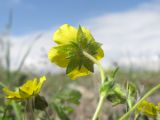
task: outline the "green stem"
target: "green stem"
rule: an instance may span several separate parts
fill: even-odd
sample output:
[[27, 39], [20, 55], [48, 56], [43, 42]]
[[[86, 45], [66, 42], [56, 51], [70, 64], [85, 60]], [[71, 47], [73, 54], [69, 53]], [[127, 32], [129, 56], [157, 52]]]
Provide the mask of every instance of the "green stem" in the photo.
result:
[[158, 111], [157, 113], [156, 120], [160, 120], [160, 115]]
[[98, 67], [100, 72], [102, 83], [103, 84], [105, 80], [105, 75], [104, 70], [102, 66], [99, 61], [96, 60], [98, 59], [96, 59], [91, 55], [88, 53], [84, 51], [83, 52], [84, 56], [85, 56], [90, 59], [93, 63], [97, 64]]
[[33, 99], [28, 99], [26, 102], [26, 108], [27, 116], [27, 120], [34, 120], [33, 107], [32, 103], [33, 105], [32, 100]]
[[[100, 61], [96, 61], [98, 60], [96, 59], [91, 55], [84, 51], [83, 50], [83, 54], [88, 58], [94, 63], [97, 64], [98, 67], [100, 72], [101, 78], [101, 83], [103, 84], [105, 81], [105, 74], [104, 70], [102, 66], [99, 62]], [[100, 114], [102, 107], [103, 104], [106, 97], [106, 95], [100, 95], [99, 103], [98, 104], [95, 112], [93, 116], [92, 120], [97, 120]]]
[[51, 119], [47, 111], [48, 110], [44, 110], [45, 113], [48, 118], [48, 120], [52, 120]]
[[106, 97], [107, 96], [100, 96], [100, 99], [95, 112], [93, 116], [92, 120], [97, 120], [102, 108], [103, 103]]
[[140, 105], [141, 102], [145, 100], [148, 96], [152, 95], [153, 93], [159, 89], [160, 89], [160, 84], [159, 84], [145, 94], [132, 108], [119, 119], [120, 120], [125, 120], [125, 118], [129, 116], [137, 107], [139, 105]]
[[14, 100], [13, 102], [12, 100], [12, 104], [16, 117], [17, 120], [21, 120], [20, 113], [20, 112]]
[[6, 115], [8, 108], [8, 106], [6, 106], [6, 107], [3, 114], [2, 120], [5, 120]]

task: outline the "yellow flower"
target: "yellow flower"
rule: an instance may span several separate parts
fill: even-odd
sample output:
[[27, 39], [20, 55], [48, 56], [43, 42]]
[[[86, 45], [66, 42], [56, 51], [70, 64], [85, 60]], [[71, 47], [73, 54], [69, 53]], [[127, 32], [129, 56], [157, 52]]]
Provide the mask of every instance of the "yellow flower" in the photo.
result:
[[145, 100], [144, 102], [143, 100], [137, 108], [139, 112], [140, 111], [144, 114], [150, 117], [155, 117], [157, 114], [158, 107], [154, 104]]
[[43, 84], [46, 80], [46, 77], [44, 76], [39, 79], [41, 80], [37, 80], [36, 78], [33, 80], [29, 80], [20, 87], [15, 91], [12, 91], [7, 88], [3, 88], [4, 93], [8, 96], [5, 97], [8, 99], [15, 100], [19, 100], [19, 101], [31, 98], [33, 96], [34, 96], [38, 95]]
[[53, 38], [56, 43], [57, 43], [57, 46], [51, 48], [48, 54], [48, 57], [52, 63], [54, 63], [63, 68], [67, 68], [66, 71], [67, 75], [72, 79], [76, 79], [76, 78], [81, 76], [85, 76], [93, 72], [93, 62], [91, 61], [83, 55], [83, 51], [87, 52], [98, 60], [102, 59], [104, 55], [103, 51], [100, 46], [102, 46], [97, 42], [95, 40], [89, 30], [83, 27], [80, 27], [77, 29], [67, 24], [64, 24], [54, 33]]

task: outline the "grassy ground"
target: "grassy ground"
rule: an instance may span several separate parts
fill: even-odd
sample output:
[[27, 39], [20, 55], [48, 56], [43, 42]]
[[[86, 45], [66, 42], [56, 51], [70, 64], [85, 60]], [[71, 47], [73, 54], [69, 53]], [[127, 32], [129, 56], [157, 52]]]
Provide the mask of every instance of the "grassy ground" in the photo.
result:
[[[42, 92], [41, 90], [41, 95], [44, 95], [48, 102], [49, 103], [51, 103], [54, 99], [54, 97], [59, 91], [71, 89], [75, 89], [81, 92], [82, 96], [80, 101], [80, 105], [76, 106], [77, 105], [72, 105], [73, 108], [75, 108], [75, 112], [74, 112], [69, 115], [71, 119], [72, 120], [89, 120], [93, 114], [97, 104], [98, 98], [98, 94], [97, 90], [99, 86], [99, 73], [95, 73], [89, 76], [80, 78], [77, 80], [73, 81], [68, 78], [65, 74], [47, 74], [47, 81], [43, 87]], [[117, 82], [125, 86], [125, 85], [127, 81], [131, 81], [135, 83], [138, 86], [137, 89], [140, 88], [139, 90], [142, 94], [153, 87], [154, 86], [159, 83], [160, 77], [159, 70], [158, 72], [152, 71], [148, 71], [128, 70], [120, 69], [117, 74], [116, 77]], [[11, 88], [17, 87], [23, 83], [28, 79], [34, 78], [36, 76], [41, 76], [29, 73], [24, 73], [22, 72], [18, 73], [16, 77], [14, 76], [14, 72], [11, 72], [11, 77], [10, 82], [6, 80], [6, 72], [1, 66], [0, 73], [0, 81], [5, 84]], [[103, 112], [101, 116], [101, 120], [108, 120], [106, 119], [112, 120], [117, 119], [116, 116], [122, 115], [123, 111], [125, 108], [125, 106], [121, 105], [114, 107], [111, 104], [111, 103], [106, 100], [106, 102], [103, 108]], [[159, 94], [154, 94], [153, 96], [148, 99], [151, 101], [157, 103], [159, 99]], [[48, 109], [50, 116], [54, 115], [50, 107], [49, 105]], [[5, 102], [1, 102], [1, 112], [3, 112], [3, 109]], [[16, 114], [12, 111], [14, 109], [12, 108], [8, 114], [12, 115]], [[4, 101], [3, 94], [1, 90], [1, 101]], [[111, 71], [107, 71], [106, 74], [110, 72]], [[112, 117], [114, 116], [115, 118]], [[11, 118], [7, 119], [8, 120]]]

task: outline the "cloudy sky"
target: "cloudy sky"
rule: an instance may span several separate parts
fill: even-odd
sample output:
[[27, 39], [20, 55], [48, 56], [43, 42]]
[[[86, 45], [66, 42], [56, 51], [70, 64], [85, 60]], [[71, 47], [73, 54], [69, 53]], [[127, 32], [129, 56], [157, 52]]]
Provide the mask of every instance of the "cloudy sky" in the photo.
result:
[[[23, 57], [22, 46], [27, 48], [35, 39], [41, 32], [42, 34], [41, 38], [36, 42], [35, 46], [32, 51], [25, 64], [37, 64], [36, 59], [38, 60], [40, 57], [39, 53], [41, 53], [39, 50], [48, 51], [50, 47], [55, 44], [51, 40], [52, 33], [62, 24], [67, 23], [76, 26], [80, 24], [90, 29], [95, 39], [102, 43], [103, 43], [103, 48], [105, 52], [105, 59], [101, 62], [110, 64], [112, 61], [117, 62], [120, 64], [136, 64], [140, 66], [152, 68], [153, 67], [159, 68], [160, 50], [160, 0], [45, 0], [0, 0], [0, 31], [4, 31], [3, 30], [8, 20], [10, 8], [13, 12], [12, 35], [12, 40], [15, 44], [12, 50], [14, 58], [18, 50], [22, 55]], [[32, 62], [34, 57], [35, 63]]]
[[90, 19], [106, 15], [117, 13], [121, 13], [136, 9], [137, 7], [141, 6], [141, 5], [145, 7], [145, 4], [157, 4], [158, 0], [99, 0], [48, 0], [0, 0], [0, 30], [3, 28], [7, 21], [8, 17], [9, 10], [12, 9], [14, 15], [13, 26], [12, 31], [13, 29], [13, 34], [17, 35], [21, 35], [30, 33], [38, 31], [51, 29], [55, 26], [67, 23], [74, 25], [80, 24], [82, 22], [81, 21]]

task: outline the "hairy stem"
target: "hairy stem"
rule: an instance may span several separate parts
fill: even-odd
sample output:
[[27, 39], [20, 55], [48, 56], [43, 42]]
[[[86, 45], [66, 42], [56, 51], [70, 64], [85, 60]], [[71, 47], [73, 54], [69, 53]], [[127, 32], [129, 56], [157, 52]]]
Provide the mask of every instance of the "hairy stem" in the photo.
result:
[[[94, 63], [97, 64], [98, 67], [100, 72], [101, 78], [101, 83], [102, 85], [105, 81], [105, 74], [104, 70], [102, 66], [99, 62], [100, 61], [96, 61], [98, 60], [96, 59], [91, 55], [88, 53], [84, 51], [83, 50], [83, 54], [88, 58]], [[95, 112], [93, 116], [92, 120], [97, 120], [100, 114], [102, 107], [103, 104], [106, 97], [106, 95], [100, 95], [100, 98]]]
[[97, 64], [98, 67], [100, 72], [102, 84], [104, 83], [105, 79], [105, 75], [104, 70], [102, 66], [98, 60], [97, 62], [97, 59], [93, 57], [93, 56], [88, 53], [84, 51], [83, 52], [84, 56], [85, 56], [89, 59], [94, 63]]
[[33, 107], [32, 99], [28, 99], [26, 102], [26, 108], [27, 116], [27, 120], [34, 120]]

